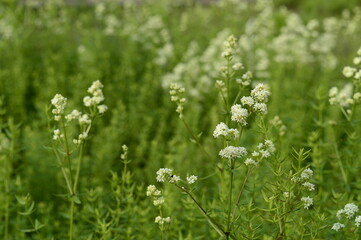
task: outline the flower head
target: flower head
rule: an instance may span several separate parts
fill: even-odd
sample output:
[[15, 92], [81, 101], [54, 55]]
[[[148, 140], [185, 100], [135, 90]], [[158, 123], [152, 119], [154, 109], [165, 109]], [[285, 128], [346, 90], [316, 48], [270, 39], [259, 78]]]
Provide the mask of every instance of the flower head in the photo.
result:
[[247, 152], [245, 148], [243, 147], [227, 146], [226, 148], [222, 149], [219, 153], [219, 154], [222, 158], [226, 158], [227, 159], [232, 160], [243, 157], [243, 156], [247, 155]]

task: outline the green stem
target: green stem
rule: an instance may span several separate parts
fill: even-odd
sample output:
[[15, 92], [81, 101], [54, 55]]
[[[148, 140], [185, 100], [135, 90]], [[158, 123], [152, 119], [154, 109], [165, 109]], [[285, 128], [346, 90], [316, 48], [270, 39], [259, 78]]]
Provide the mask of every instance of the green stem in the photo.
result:
[[233, 173], [234, 167], [234, 160], [232, 160], [230, 172], [230, 181], [229, 198], [228, 215], [227, 232], [230, 232], [231, 226], [231, 217], [232, 201], [233, 185], [234, 171]]
[[338, 148], [336, 144], [334, 144], [335, 146], [336, 155], [340, 168], [344, 182], [347, 186], [348, 183], [347, 178], [343, 165], [343, 164], [339, 155], [339, 153]]
[[79, 179], [81, 166], [83, 158], [84, 152], [84, 143], [82, 143], [80, 147], [80, 149], [78, 161], [76, 172], [75, 179], [74, 178], [73, 194], [76, 194], [77, 190], [78, 183]]
[[65, 150], [66, 156], [65, 156], [67, 160], [69, 173], [70, 179], [70, 185], [72, 185], [73, 181], [72, 171], [71, 164], [70, 153], [68, 141], [67, 134], [66, 126], [65, 125], [63, 115], [61, 118], [61, 123], [63, 130], [64, 136]]
[[70, 214], [69, 229], [69, 240], [72, 240], [73, 238], [73, 228], [74, 212], [74, 206], [75, 204], [73, 199], [71, 199]]
[[234, 218], [235, 215], [240, 203], [241, 197], [243, 193], [245, 186], [246, 183], [250, 174], [251, 174], [251, 168], [248, 168], [246, 175], [243, 182], [239, 193], [236, 201], [235, 206], [233, 210], [233, 212], [231, 216], [232, 217], [230, 225], [229, 231], [231, 231], [232, 225]]
[[[63, 164], [56, 147], [53, 140], [51, 140], [52, 148], [53, 152], [57, 159], [60, 166], [61, 166], [61, 170], [64, 178], [66, 182], [67, 187], [69, 191], [70, 195], [72, 195], [74, 194], [72, 189], [71, 184], [66, 173], [66, 169], [63, 166]], [[50, 134], [50, 138], [52, 130], [51, 132], [50, 120], [48, 120], [48, 130]], [[50, 119], [49, 115], [47, 115], [48, 117], [48, 119]]]
[[343, 179], [343, 180], [346, 186], [348, 183], [348, 182], [345, 170], [344, 171], [343, 163], [342, 163], [338, 148], [336, 141], [336, 136], [334, 131], [334, 146], [337, 160], [339, 164], [341, 172]]
[[[229, 233], [226, 232], [221, 225], [210, 216], [209, 215], [206, 211], [194, 197], [187, 189], [176, 184], [173, 184], [177, 187], [183, 192], [187, 194], [192, 200], [196, 205], [201, 212], [208, 221], [213, 228], [222, 236], [227, 238], [228, 240]], [[231, 236], [232, 238], [234, 237], [232, 236]]]

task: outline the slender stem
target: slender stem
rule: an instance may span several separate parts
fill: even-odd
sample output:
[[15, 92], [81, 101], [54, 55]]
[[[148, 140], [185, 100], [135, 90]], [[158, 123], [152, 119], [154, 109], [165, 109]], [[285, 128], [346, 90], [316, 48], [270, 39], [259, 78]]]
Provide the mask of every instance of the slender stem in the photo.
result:
[[197, 206], [199, 209], [207, 219], [212, 227], [221, 235], [225, 237], [229, 236], [229, 233], [226, 232], [221, 225], [210, 216], [209, 215], [206, 211], [194, 197], [187, 189], [176, 184], [173, 184], [177, 187], [183, 192], [187, 194], [193, 201]]
[[65, 118], [61, 117], [61, 123], [63, 130], [64, 135], [65, 151], [66, 155], [65, 156], [67, 160], [69, 173], [70, 178], [70, 182], [72, 186], [73, 180], [71, 164], [70, 153], [67, 135], [67, 130], [65, 124], [64, 119]]
[[79, 179], [81, 166], [83, 158], [84, 152], [84, 144], [83, 142], [80, 146], [79, 156], [78, 161], [76, 172], [75, 178], [74, 181], [73, 192], [75, 195], [77, 191], [77, 187]]
[[338, 148], [336, 141], [336, 135], [334, 131], [334, 146], [337, 160], [339, 164], [340, 168], [344, 183], [345, 183], [346, 186], [348, 183], [347, 177], [344, 169], [343, 164], [341, 160], [341, 159]]
[[247, 173], [245, 177], [239, 193], [236, 201], [235, 206], [233, 210], [230, 228], [229, 227], [229, 231], [231, 231], [233, 220], [240, 203], [241, 197], [243, 193], [245, 185], [247, 181], [249, 176], [251, 173], [251, 168], [248, 168]]
[[60, 166], [61, 166], [61, 170], [64, 178], [66, 182], [67, 187], [71, 196], [72, 195], [74, 194], [72, 189], [71, 184], [69, 180], [66, 172], [66, 168], [62, 166], [64, 165], [63, 164], [58, 152], [56, 149], [56, 147], [53, 140], [52, 142], [51, 140], [52, 144], [52, 149], [57, 159]]
[[231, 217], [232, 201], [233, 186], [234, 170], [234, 160], [232, 160], [230, 172], [230, 181], [229, 198], [228, 214], [227, 231], [228, 232], [229, 232], [231, 228]]
[[73, 228], [74, 212], [74, 206], [75, 204], [73, 200], [71, 199], [70, 213], [69, 228], [69, 240], [72, 240], [73, 238]]
[[334, 145], [336, 154], [336, 157], [338, 161], [340, 168], [343, 179], [345, 184], [347, 185], [348, 183], [347, 177], [344, 169], [343, 164], [340, 157], [338, 149], [336, 142]]

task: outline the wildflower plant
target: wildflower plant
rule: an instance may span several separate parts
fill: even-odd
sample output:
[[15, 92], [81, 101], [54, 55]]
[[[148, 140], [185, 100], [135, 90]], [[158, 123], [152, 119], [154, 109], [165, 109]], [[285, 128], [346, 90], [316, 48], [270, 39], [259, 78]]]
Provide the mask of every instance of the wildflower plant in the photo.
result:
[[361, 82], [361, 47], [357, 52], [357, 56], [353, 60], [354, 66], [352, 67], [348, 66], [344, 67], [342, 72], [345, 77], [352, 80], [344, 85], [344, 87], [340, 90], [336, 87], [332, 87], [329, 91], [329, 101], [331, 105], [335, 105], [339, 107], [341, 111], [347, 120], [351, 122], [354, 118], [357, 106], [361, 103], [361, 94], [360, 90]]
[[[69, 216], [69, 239], [73, 239], [73, 228], [75, 204], [81, 204], [78, 192], [78, 188], [80, 177], [81, 167], [84, 155], [84, 149], [85, 143], [89, 138], [90, 131], [94, 120], [102, 115], [107, 110], [107, 106], [101, 103], [105, 100], [102, 89], [103, 85], [98, 79], [87, 89], [91, 96], [87, 96], [83, 98], [84, 105], [88, 109], [83, 113], [76, 109], [67, 114], [66, 108], [68, 99], [57, 93], [51, 101], [51, 105], [48, 112], [49, 125], [49, 130], [52, 136], [52, 149], [57, 160], [66, 184], [68, 194], [64, 194], [70, 203]], [[77, 135], [72, 132], [75, 125], [79, 131]]]
[[[196, 197], [188, 185], [182, 185], [183, 182], [179, 176], [173, 174], [173, 169], [163, 168], [158, 170], [156, 178], [158, 182], [168, 182], [174, 185], [182, 192], [186, 193], [198, 208], [215, 231], [221, 236], [226, 239], [237, 239], [237, 235], [244, 236], [244, 233], [237, 231], [240, 226], [236, 223], [242, 213], [240, 210], [240, 204], [247, 181], [251, 174], [263, 160], [271, 158], [275, 153], [276, 149], [272, 141], [267, 139], [266, 128], [263, 116], [267, 114], [267, 103], [269, 99], [270, 92], [265, 84], [258, 84], [250, 91], [248, 96], [241, 97], [242, 92], [247, 90], [251, 83], [252, 73], [248, 71], [242, 72], [245, 69], [242, 63], [233, 61], [238, 49], [237, 39], [232, 34], [224, 43], [224, 50], [222, 54], [226, 64], [221, 67], [221, 71], [222, 79], [216, 81], [216, 86], [219, 90], [225, 113], [223, 121], [216, 125], [213, 134], [214, 138], [221, 140], [224, 146], [219, 152], [216, 166], [221, 183], [220, 200], [224, 213], [224, 217], [215, 217], [210, 214]], [[262, 143], [258, 144], [257, 149], [251, 153], [245, 147], [241, 145], [241, 138], [243, 132], [249, 124], [250, 118], [254, 114], [257, 118], [266, 139]], [[171, 96], [171, 100], [177, 103], [177, 111], [180, 115], [181, 119], [192, 136], [194, 142], [198, 144], [204, 153], [210, 158], [210, 156], [201, 143], [199, 136], [194, 135], [192, 131], [184, 120], [183, 111], [183, 102], [178, 95], [185, 91], [176, 84], [172, 84], [170, 92]], [[235, 173], [241, 169], [246, 169], [240, 189], [234, 189]], [[195, 178], [189, 178], [186, 179], [190, 185]], [[233, 195], [235, 191], [239, 191], [236, 200]], [[156, 191], [152, 184], [150, 188]], [[226, 171], [229, 175], [224, 175]], [[236, 92], [232, 89], [238, 89]]]

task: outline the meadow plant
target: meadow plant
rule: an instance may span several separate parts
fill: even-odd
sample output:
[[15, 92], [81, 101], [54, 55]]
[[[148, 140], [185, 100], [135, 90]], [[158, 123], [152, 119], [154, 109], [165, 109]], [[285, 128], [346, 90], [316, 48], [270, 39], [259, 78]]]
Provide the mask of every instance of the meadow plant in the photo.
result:
[[[105, 100], [102, 89], [103, 85], [98, 79], [87, 89], [91, 96], [86, 96], [83, 98], [84, 106], [87, 107], [87, 111], [83, 113], [74, 108], [68, 115], [66, 112], [67, 99], [60, 94], [56, 94], [51, 101], [51, 112], [53, 115], [48, 114], [49, 124], [49, 130], [52, 135], [52, 149], [57, 160], [66, 184], [68, 194], [61, 194], [70, 202], [69, 219], [69, 239], [73, 239], [73, 228], [75, 204], [81, 204], [78, 193], [78, 187], [80, 179], [81, 166], [83, 160], [85, 143], [88, 138], [94, 120], [102, 115], [107, 110], [107, 106], [101, 103]], [[76, 136], [70, 134], [73, 130], [74, 125], [78, 128], [79, 134]]]

